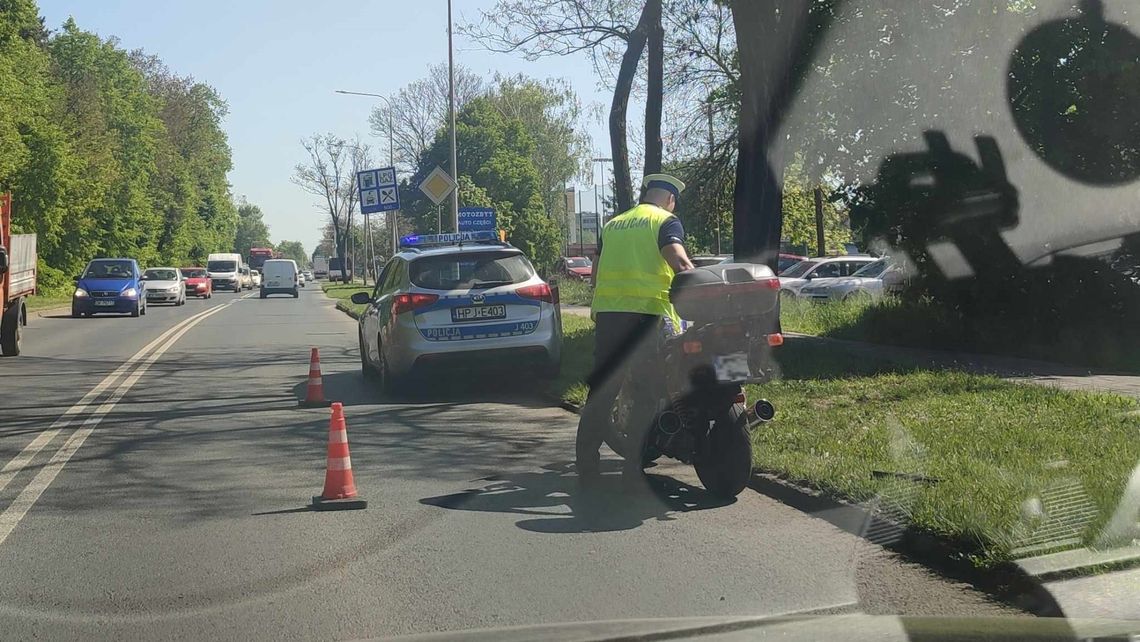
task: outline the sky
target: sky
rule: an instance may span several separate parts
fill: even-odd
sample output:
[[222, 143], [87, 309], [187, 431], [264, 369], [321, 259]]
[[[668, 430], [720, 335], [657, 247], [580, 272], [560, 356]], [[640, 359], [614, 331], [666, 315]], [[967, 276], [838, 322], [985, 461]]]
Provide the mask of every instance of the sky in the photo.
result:
[[[335, 94], [336, 89], [391, 95], [408, 83], [426, 75], [431, 65], [447, 61], [447, 0], [345, 2], [341, 0], [203, 0], [155, 3], [151, 0], [39, 0], [48, 28], [57, 29], [71, 15], [82, 29], [118, 38], [126, 50], [141, 48], [160, 57], [174, 72], [214, 86], [230, 106], [225, 126], [233, 152], [232, 189], [236, 199], [244, 198], [262, 208], [272, 241], [300, 240], [311, 253], [327, 216], [318, 211], [316, 199], [289, 181], [295, 165], [305, 159], [299, 140], [314, 133], [330, 132], [347, 137], [359, 134], [384, 157], [386, 142], [371, 135], [367, 118], [378, 99]], [[609, 104], [609, 93], [601, 88], [586, 57], [552, 57], [529, 63], [520, 55], [491, 53], [456, 33], [456, 62], [482, 75], [523, 73], [538, 78], [558, 77], [568, 80], [584, 104]], [[495, 4], [493, 0], [454, 0], [455, 21], [473, 20]], [[595, 151], [608, 149], [608, 138], [603, 122], [587, 122]]]

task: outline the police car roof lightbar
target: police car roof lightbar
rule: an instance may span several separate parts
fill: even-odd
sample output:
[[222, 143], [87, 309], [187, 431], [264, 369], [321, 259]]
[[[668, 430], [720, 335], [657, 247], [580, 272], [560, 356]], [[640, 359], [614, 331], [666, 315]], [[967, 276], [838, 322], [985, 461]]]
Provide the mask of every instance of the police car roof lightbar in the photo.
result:
[[409, 248], [435, 246], [441, 246], [461, 244], [465, 242], [476, 242], [499, 241], [498, 235], [492, 230], [484, 231], [437, 234], [416, 234], [405, 236], [400, 239], [400, 246]]

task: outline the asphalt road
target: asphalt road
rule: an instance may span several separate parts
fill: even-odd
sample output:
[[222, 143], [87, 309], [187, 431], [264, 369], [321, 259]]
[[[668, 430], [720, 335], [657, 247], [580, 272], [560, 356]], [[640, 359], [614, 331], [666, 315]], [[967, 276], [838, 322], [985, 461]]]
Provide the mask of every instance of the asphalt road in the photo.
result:
[[[36, 318], [25, 334], [25, 356], [0, 361], [0, 624], [3, 637], [192, 638], [354, 638], [553, 622], [707, 615], [761, 615], [810, 610], [939, 615], [1021, 615], [971, 588], [902, 560], [859, 536], [863, 525], [842, 514], [809, 513], [751, 489], [728, 505], [706, 496], [689, 468], [670, 464], [653, 469], [657, 495], [648, 498], [621, 495], [615, 474], [610, 495], [583, 497], [576, 492], [570, 465], [575, 417], [551, 405], [510, 374], [474, 377], [474, 382], [435, 381], [413, 399], [387, 401], [360, 378], [354, 323], [312, 286], [298, 300], [222, 294], [178, 308], [155, 307], [143, 318]], [[320, 347], [326, 395], [345, 404], [355, 478], [368, 510], [330, 513], [305, 510], [323, 481], [328, 409], [301, 409], [310, 346]]]

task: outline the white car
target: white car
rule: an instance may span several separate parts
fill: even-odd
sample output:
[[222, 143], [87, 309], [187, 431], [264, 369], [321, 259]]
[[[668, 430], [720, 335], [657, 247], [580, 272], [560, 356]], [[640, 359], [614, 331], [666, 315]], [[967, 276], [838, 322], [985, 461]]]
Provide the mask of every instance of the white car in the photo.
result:
[[252, 286], [255, 288], [259, 288], [262, 282], [262, 278], [260, 272], [256, 270], [251, 269], [250, 274], [252, 282]]
[[179, 269], [172, 267], [147, 268], [140, 280], [145, 283], [145, 298], [147, 304], [168, 303], [178, 306], [184, 305], [186, 301], [185, 279]]
[[298, 272], [297, 276], [298, 280], [298, 284], [302, 287], [305, 287], [306, 281], [306, 279], [303, 273], [304, 272]]
[[781, 296], [794, 297], [799, 295], [801, 289], [816, 279], [843, 277], [851, 276], [860, 269], [869, 264], [875, 262], [877, 258], [867, 255], [845, 255], [841, 256], [812, 258], [802, 261], [782, 272], [779, 276]]
[[903, 280], [903, 268], [888, 258], [882, 258], [867, 265], [849, 277], [815, 279], [801, 289], [799, 294], [800, 298], [820, 302], [838, 301], [858, 299], [877, 300], [881, 298], [895, 285], [901, 284]]

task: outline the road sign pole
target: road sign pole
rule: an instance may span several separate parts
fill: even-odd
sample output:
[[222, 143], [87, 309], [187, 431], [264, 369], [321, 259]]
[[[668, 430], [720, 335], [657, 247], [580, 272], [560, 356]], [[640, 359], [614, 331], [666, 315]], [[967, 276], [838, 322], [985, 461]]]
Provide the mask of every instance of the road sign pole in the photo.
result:
[[441, 212], [442, 206], [439, 204], [437, 204], [437, 233], [442, 233], [441, 224]]
[[[451, 170], [453, 175], [453, 179], [457, 182], [459, 178], [457, 163], [456, 110], [455, 81], [452, 27], [452, 1], [448, 0], [448, 38], [449, 80], [449, 104], [450, 138]], [[459, 232], [459, 216], [458, 195], [457, 186], [452, 195], [451, 206], [454, 231]]]
[[364, 271], [364, 276], [363, 285], [368, 286], [368, 276], [372, 268], [373, 262], [372, 258], [373, 254], [373, 245], [369, 214], [364, 214], [365, 228], [365, 238], [364, 240], [366, 244], [365, 257], [367, 264]]

